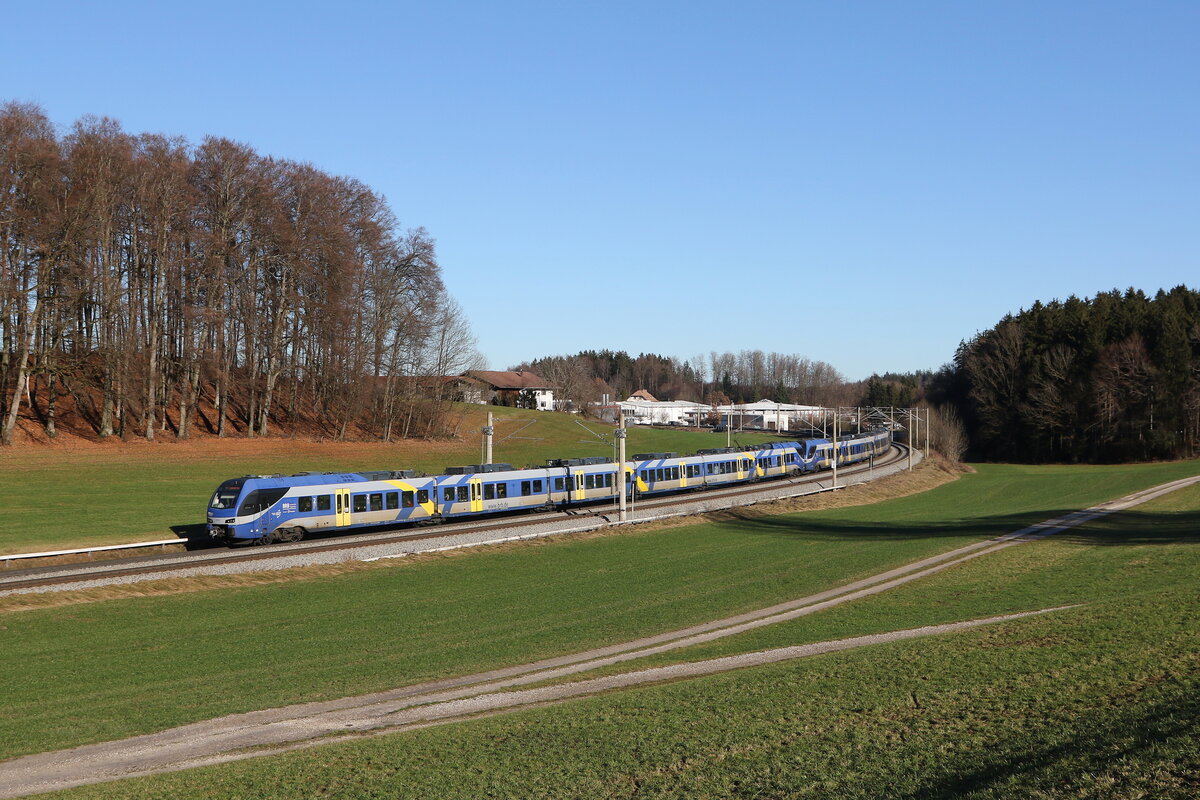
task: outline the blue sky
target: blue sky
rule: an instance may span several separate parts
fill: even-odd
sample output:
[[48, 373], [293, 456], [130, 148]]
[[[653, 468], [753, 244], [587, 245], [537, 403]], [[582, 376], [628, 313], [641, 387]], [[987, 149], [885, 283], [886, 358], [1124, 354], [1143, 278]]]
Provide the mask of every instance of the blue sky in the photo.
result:
[[1133, 286], [1149, 291], [1182, 283], [1197, 287], [1200, 262], [1200, 3], [1138, 2], [787, 2], [231, 3], [7, 3], [0, 32], [0, 100], [36, 101], [63, 129], [87, 112], [115, 117], [130, 131], [234, 138], [264, 152], [358, 178], [385, 195], [404, 226], [425, 226], [436, 239], [447, 285], [463, 307], [493, 369], [540, 356], [602, 347], [679, 356], [748, 349], [797, 353], [829, 362], [853, 380], [877, 371], [935, 368], [951, 358], [959, 340], [1036, 301]]

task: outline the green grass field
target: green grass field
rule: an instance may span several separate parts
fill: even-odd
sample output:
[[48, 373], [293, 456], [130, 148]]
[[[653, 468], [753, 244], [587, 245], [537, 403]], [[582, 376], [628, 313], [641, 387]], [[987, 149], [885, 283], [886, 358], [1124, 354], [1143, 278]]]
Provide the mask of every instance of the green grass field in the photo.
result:
[[[0, 452], [0, 554], [166, 539], [198, 530], [204, 524], [207, 503], [217, 485], [227, 478], [250, 474], [377, 469], [415, 469], [435, 475], [448, 465], [480, 462], [480, 430], [487, 408], [480, 406], [460, 406], [462, 440], [453, 442], [346, 443], [272, 439], [200, 440], [194, 442], [116, 443], [71, 449], [49, 447]], [[580, 426], [573, 415], [496, 408], [494, 460], [519, 466], [543, 464], [547, 458], [612, 454], [612, 447]], [[726, 435], [686, 430], [631, 428], [627, 452], [687, 451], [725, 445]], [[753, 444], [775, 438], [758, 434], [737, 434], [738, 443]], [[586, 428], [611, 437], [612, 428], [589, 420]]]
[[[476, 553], [302, 582], [11, 613], [0, 616], [0, 671], [5, 683], [0, 714], [0, 758], [133, 735], [226, 713], [367, 692], [616, 642], [790, 599], [1157, 483], [1200, 472], [1200, 462], [1106, 468], [988, 466], [938, 490], [872, 506], [682, 527]], [[1183, 517], [1137, 517], [1155, 522], [1117, 547], [1101, 547], [1081, 533], [1013, 550], [919, 583], [935, 589], [930, 602], [917, 586], [697, 650], [697, 657], [726, 648], [759, 649], [778, 637], [787, 644], [1100, 597], [1107, 585], [1094, 577], [1136, 547], [1156, 556], [1150, 569], [1134, 568], [1128, 583], [1113, 585], [1113, 593], [1174, 587], [1194, 575], [1194, 510]], [[1099, 560], [1076, 579], [1056, 573], [1057, 565], [1034, 562], [1027, 577], [1009, 579], [1011, 559], [1056, 552], [1061, 547]], [[1140, 543], [1167, 520], [1180, 532], [1159, 543]], [[938, 588], [938, 581], [986, 570], [965, 584]], [[1042, 599], [1039, 587], [1052, 584], [1055, 590]], [[430, 731], [420, 737], [455, 735]], [[1182, 553], [1163, 562], [1159, 554]]]

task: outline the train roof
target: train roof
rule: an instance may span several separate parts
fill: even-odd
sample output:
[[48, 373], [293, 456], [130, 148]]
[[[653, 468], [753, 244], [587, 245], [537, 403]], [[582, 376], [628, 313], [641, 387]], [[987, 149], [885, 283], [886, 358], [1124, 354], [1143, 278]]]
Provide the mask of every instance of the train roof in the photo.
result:
[[484, 464], [457, 466], [449, 466], [445, 468], [443, 474], [448, 475], [460, 475], [515, 471], [515, 469], [511, 464], [505, 463], [489, 463]]
[[602, 456], [595, 456], [593, 457], [588, 457], [561, 459], [551, 459], [547, 461], [547, 467], [560, 467], [585, 466], [603, 464], [611, 464], [615, 463], [611, 458]]
[[376, 481], [409, 480], [417, 477], [415, 470], [376, 470], [360, 472], [303, 472], [291, 474], [251, 475], [242, 476], [224, 481], [221, 485], [244, 485], [253, 481], [257, 487], [286, 487], [327, 485], [333, 483], [355, 483]]

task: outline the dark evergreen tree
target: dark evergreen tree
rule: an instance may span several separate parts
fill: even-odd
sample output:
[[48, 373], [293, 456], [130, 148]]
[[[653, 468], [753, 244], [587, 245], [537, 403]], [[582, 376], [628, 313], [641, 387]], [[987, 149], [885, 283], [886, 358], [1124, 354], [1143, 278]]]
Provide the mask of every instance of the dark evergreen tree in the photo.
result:
[[1072, 296], [1063, 302], [1038, 303], [960, 345], [953, 366], [935, 379], [936, 394], [957, 406], [968, 430], [973, 456], [987, 459], [1043, 461], [1118, 461], [1195, 455], [1200, 444], [1200, 294], [1183, 286], [1148, 297], [1136, 289], [1101, 293], [1087, 301]]

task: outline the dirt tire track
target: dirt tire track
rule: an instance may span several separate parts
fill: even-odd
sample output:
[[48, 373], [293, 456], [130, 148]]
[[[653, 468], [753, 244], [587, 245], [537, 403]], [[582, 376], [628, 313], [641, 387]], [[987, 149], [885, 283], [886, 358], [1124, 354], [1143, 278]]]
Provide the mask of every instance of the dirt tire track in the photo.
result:
[[367, 732], [390, 732], [452, 721], [474, 715], [498, 713], [617, 689], [703, 675], [891, 641], [933, 635], [1058, 610], [1049, 609], [793, 647], [668, 666], [550, 686], [507, 692], [497, 690], [538, 682], [720, 638], [789, 619], [893, 588], [980, 556], [1049, 535], [1156, 498], [1200, 480], [1200, 476], [1168, 483], [992, 539], [927, 558], [847, 585], [774, 606], [612, 646], [457, 678], [420, 684], [380, 693], [232, 715], [128, 739], [21, 757], [0, 763], [0, 797], [9, 797], [284, 752]]

